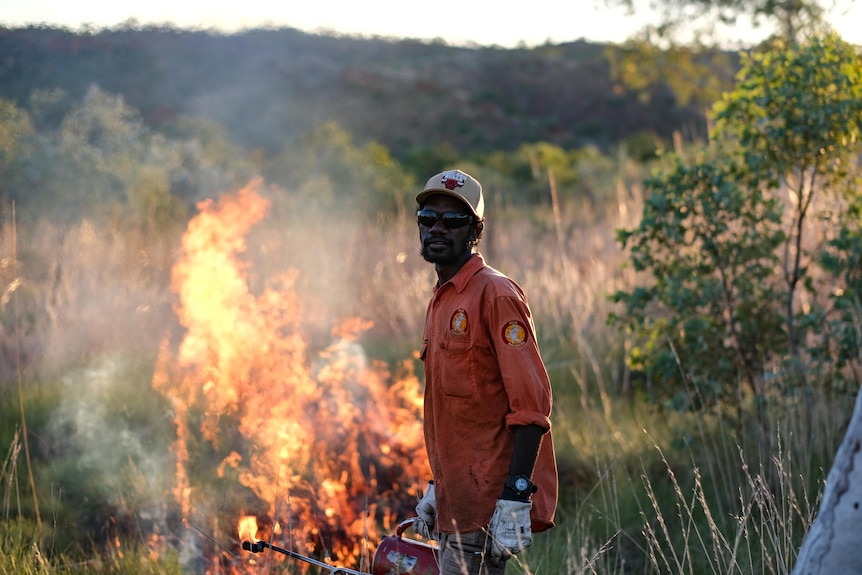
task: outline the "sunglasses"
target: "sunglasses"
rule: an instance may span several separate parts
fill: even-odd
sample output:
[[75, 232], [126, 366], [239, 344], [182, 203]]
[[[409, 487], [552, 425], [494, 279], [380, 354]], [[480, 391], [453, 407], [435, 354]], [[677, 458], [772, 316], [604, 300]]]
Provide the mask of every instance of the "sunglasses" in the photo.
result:
[[440, 213], [427, 209], [417, 210], [417, 217], [418, 223], [429, 228], [434, 226], [438, 221], [442, 221], [444, 226], [449, 229], [453, 229], [463, 227], [472, 223], [475, 218], [471, 215], [452, 212]]

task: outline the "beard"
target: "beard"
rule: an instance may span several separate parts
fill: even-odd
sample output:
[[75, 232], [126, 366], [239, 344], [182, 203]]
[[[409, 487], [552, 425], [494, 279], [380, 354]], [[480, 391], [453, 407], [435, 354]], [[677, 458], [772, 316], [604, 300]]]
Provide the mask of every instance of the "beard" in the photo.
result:
[[471, 242], [465, 242], [460, 245], [447, 242], [447, 249], [429, 249], [427, 243], [423, 244], [420, 253], [425, 260], [430, 263], [444, 265], [451, 265], [456, 263], [462, 259], [467, 254], [472, 253], [472, 246]]

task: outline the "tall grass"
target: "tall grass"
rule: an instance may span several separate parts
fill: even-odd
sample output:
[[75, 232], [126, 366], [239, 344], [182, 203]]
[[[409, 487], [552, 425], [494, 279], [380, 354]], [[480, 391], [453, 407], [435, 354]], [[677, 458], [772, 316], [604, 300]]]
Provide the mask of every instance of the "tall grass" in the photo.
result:
[[[623, 165], [601, 202], [582, 202], [564, 197], [537, 209], [513, 205], [491, 209], [482, 250], [490, 263], [523, 285], [534, 312], [543, 353], [554, 387], [553, 437], [558, 451], [561, 487], [556, 529], [536, 536], [534, 545], [513, 560], [511, 572], [530, 574], [560, 573], [611, 574], [650, 573], [684, 574], [789, 573], [803, 536], [812, 521], [827, 470], [853, 407], [852, 397], [826, 393], [823, 382], [811, 381], [808, 400], [777, 395], [770, 399], [771, 440], [765, 443], [746, 433], [719, 411], [688, 414], [664, 411], [640, 396], [624, 363], [627, 340], [606, 325], [609, 292], [632, 286], [636, 279], [613, 240], [615, 228], [632, 226], [641, 209], [633, 168]], [[25, 370], [24, 398], [44, 516], [41, 529], [34, 523], [32, 496], [22, 469], [17, 403], [7, 380], [0, 382], [0, 444], [7, 449], [0, 472], [0, 573], [180, 573], [179, 557], [166, 547], [154, 555], [148, 540], [156, 526], [140, 516], [139, 501], [157, 496], [143, 460], [115, 461], [125, 478], [108, 486], [114, 495], [94, 502], [106, 491], [93, 475], [96, 469], [50, 443], [48, 429], [71, 393], [87, 398], [70, 375], [94, 368], [107, 357], [131, 357], [105, 378], [91, 402], [109, 405], [110, 420], [127, 434], [148, 438], [141, 453], [165, 450], [169, 433], [165, 405], [147, 388], [159, 339], [176, 328], [169, 282], [171, 241], [119, 226], [102, 230], [86, 222], [64, 231], [35, 227], [18, 234], [27, 251], [19, 256], [26, 284], [21, 293]], [[375, 322], [363, 341], [370, 356], [394, 363], [410, 357], [418, 346], [425, 306], [434, 280], [432, 268], [419, 258], [415, 225], [407, 213], [385, 229], [348, 219], [329, 226], [309, 225], [316, 218], [306, 210], [255, 231], [248, 258], [260, 275], [289, 268], [299, 269], [298, 291], [308, 309], [309, 340], [324, 341], [337, 317], [360, 316]], [[229, 539], [227, 532], [211, 534], [217, 539]]]
[[[613, 410], [619, 416], [612, 422], [597, 414], [590, 422], [574, 422], [558, 417], [555, 435], [563, 461], [571, 462], [573, 450], [582, 467], [577, 470], [561, 469], [564, 487], [556, 530], [536, 537], [536, 544], [519, 558], [519, 573], [547, 573], [786, 574], [791, 572], [801, 542], [814, 518], [832, 453], [817, 452], [809, 438], [798, 435], [792, 425], [776, 427], [776, 451], [764, 455], [760, 443], [738, 441], [733, 426], [698, 415], [665, 416], [643, 407], [626, 407], [616, 399]], [[850, 413], [846, 406], [824, 396], [816, 401], [823, 406], [833, 405], [835, 421], [846, 421]], [[840, 423], [829, 432], [840, 442]]]

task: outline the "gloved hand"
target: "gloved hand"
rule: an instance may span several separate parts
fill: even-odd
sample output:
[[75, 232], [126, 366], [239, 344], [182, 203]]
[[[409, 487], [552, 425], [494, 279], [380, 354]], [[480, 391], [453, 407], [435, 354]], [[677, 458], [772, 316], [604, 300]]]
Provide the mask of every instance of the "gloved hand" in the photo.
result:
[[415, 509], [417, 517], [413, 524], [413, 528], [415, 532], [425, 538], [431, 539], [434, 526], [436, 522], [436, 499], [433, 482], [429, 482], [426, 490], [422, 498], [417, 505]]
[[498, 562], [507, 559], [511, 555], [519, 552], [532, 544], [532, 538], [530, 514], [532, 506], [532, 501], [519, 501], [500, 499], [496, 503], [496, 507], [489, 524], [489, 533], [491, 541], [490, 552], [492, 558]]

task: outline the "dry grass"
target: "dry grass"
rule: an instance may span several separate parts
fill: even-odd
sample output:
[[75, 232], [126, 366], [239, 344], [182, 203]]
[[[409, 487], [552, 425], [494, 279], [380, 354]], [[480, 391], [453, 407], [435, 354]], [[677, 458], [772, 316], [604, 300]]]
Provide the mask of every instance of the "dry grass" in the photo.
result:
[[[776, 401], [774, 451], [750, 444], [716, 414], [684, 415], [657, 411], [633, 393], [624, 362], [626, 341], [604, 323], [611, 309], [606, 294], [632, 286], [635, 280], [613, 238], [615, 228], [633, 226], [640, 212], [638, 188], [620, 181], [616, 200], [599, 207], [561, 203], [556, 210], [490, 212], [488, 234], [482, 248], [490, 264], [518, 280], [530, 299], [555, 392], [554, 436], [560, 458], [561, 496], [557, 529], [541, 536], [511, 569], [525, 573], [669, 573], [789, 573], [798, 545], [816, 510], [817, 498], [853, 399], [815, 394], [806, 406], [799, 400]], [[4, 310], [0, 348], [9, 350], [10, 324], [24, 328], [28, 393], [40, 385], [34, 373], [93, 363], [99, 357], [120, 352], [153, 357], [163, 336], [176, 331], [169, 271], [176, 240], [117, 226], [102, 229], [85, 222], [65, 231], [42, 227], [20, 230], [22, 281], [16, 289], [19, 308], [14, 319]], [[434, 270], [419, 257], [415, 226], [409, 213], [384, 228], [349, 219], [330, 222], [327, 213], [304, 212], [263, 223], [249, 241], [250, 286], [261, 290], [270, 275], [290, 269], [298, 270], [297, 290], [307, 310], [308, 337], [312, 345], [328, 343], [332, 326], [345, 317], [361, 317], [375, 322], [364, 342], [371, 355], [395, 363], [416, 351]], [[9, 448], [0, 473], [4, 534], [0, 572], [44, 573], [70, 563], [61, 553], [46, 559], [45, 544], [54, 535], [35, 532], [26, 512], [27, 487], [20, 480], [20, 438], [6, 421], [0, 428]], [[77, 572], [174, 572], [175, 557], [153, 564], [140, 546], [140, 533], [134, 533], [129, 548], [100, 555], [100, 568], [81, 566]], [[4, 420], [14, 390], [0, 386]], [[2, 260], [8, 263], [8, 245], [0, 244]], [[3, 275], [7, 287], [14, 279]]]

